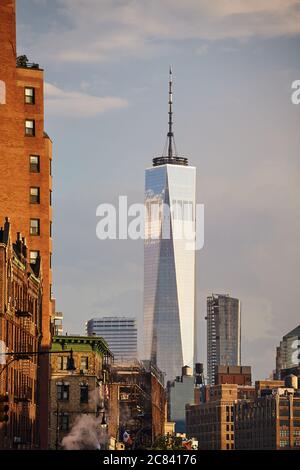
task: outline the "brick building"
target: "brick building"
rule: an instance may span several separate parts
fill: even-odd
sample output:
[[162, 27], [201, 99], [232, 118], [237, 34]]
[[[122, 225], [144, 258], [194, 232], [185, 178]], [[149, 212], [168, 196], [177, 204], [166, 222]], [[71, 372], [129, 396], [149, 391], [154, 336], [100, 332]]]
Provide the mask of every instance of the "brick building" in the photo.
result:
[[186, 406], [186, 424], [188, 437], [195, 437], [198, 441], [199, 450], [232, 450], [235, 448], [234, 425], [234, 406], [237, 401], [241, 399], [254, 399], [255, 388], [250, 386], [240, 386], [236, 384], [222, 384], [218, 385], [210, 386], [205, 387], [205, 391], [202, 395], [205, 401], [199, 404]]
[[[53, 339], [51, 361], [50, 407], [50, 422], [49, 445], [50, 449], [60, 449], [64, 437], [68, 435], [77, 418], [82, 415], [89, 415], [101, 420], [105, 415], [108, 420], [108, 401], [109, 395], [107, 367], [111, 357], [110, 352], [104, 340], [100, 337], [68, 336], [55, 336]], [[68, 371], [68, 362], [72, 348], [75, 370]]]
[[[260, 449], [264, 450], [271, 449], [296, 449], [300, 450], [300, 390], [291, 386], [274, 388], [258, 389], [258, 394], [254, 401], [241, 401], [236, 404], [234, 410], [235, 444], [236, 449], [241, 450], [252, 449], [250, 450]], [[296, 381], [295, 386], [297, 388], [297, 380], [295, 376]]]
[[[0, 340], [6, 351], [23, 352], [37, 351], [39, 347], [41, 331], [41, 321], [42, 283], [41, 264], [40, 257], [36, 259], [34, 264], [30, 265], [28, 257], [28, 251], [25, 239], [19, 233], [15, 243], [12, 243], [11, 232], [11, 227], [8, 219], [6, 219], [4, 225], [0, 230]], [[9, 416], [9, 423], [0, 423], [0, 449], [34, 449], [39, 447], [40, 442], [37, 422], [38, 414], [37, 377], [37, 356], [29, 356], [18, 360], [13, 360], [16, 356], [7, 356], [6, 364], [2, 364], [0, 371], [0, 395], [8, 394]]]
[[251, 366], [235, 366], [217, 365], [215, 371], [216, 369], [215, 378], [215, 385], [222, 384], [233, 384], [251, 386], [252, 381], [251, 378]]
[[136, 448], [150, 446], [160, 436], [164, 435], [167, 418], [166, 397], [162, 373], [149, 361], [137, 362], [134, 363], [113, 365], [110, 370], [110, 401], [109, 424], [109, 433], [119, 441], [123, 441], [123, 437], [125, 430], [130, 436], [130, 443]]
[[[43, 71], [38, 64], [30, 63], [25, 56], [17, 57], [16, 46], [16, 22], [15, 13], [16, 9], [15, 0], [1, 0], [0, 7], [0, 116], [0, 173], [3, 182], [0, 193], [0, 220], [7, 216], [10, 218], [12, 235], [15, 239], [17, 232], [21, 232], [26, 238], [32, 264], [40, 254], [43, 261], [43, 295], [41, 347], [47, 349], [50, 345], [51, 285], [51, 254], [52, 250], [51, 231], [52, 216], [51, 199], [52, 182], [51, 173], [51, 141], [44, 130], [44, 76]], [[46, 356], [39, 357], [41, 374], [40, 387], [40, 403], [41, 445], [44, 449], [47, 445], [48, 409], [48, 384], [49, 362]]]

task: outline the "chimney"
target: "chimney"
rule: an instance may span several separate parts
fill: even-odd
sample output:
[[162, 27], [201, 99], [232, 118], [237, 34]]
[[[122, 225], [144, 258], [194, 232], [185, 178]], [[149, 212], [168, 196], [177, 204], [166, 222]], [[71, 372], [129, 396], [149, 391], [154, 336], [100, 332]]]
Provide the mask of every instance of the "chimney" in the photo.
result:
[[23, 257], [27, 260], [27, 245], [26, 238], [24, 237], [22, 237], [22, 253]]
[[16, 245], [17, 253], [20, 255], [22, 255], [22, 237], [20, 232], [17, 232], [17, 236]]

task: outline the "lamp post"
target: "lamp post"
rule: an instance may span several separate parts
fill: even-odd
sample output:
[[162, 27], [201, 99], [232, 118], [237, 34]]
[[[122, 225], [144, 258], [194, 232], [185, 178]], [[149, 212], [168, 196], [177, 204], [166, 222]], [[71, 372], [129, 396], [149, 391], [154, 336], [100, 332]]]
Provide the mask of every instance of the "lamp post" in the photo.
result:
[[70, 356], [68, 358], [67, 365], [67, 369], [68, 371], [72, 371], [76, 370], [76, 369], [73, 356], [73, 351], [72, 349], [70, 350], [55, 351], [47, 350], [40, 351], [12, 352], [0, 353], [0, 357], [3, 356], [9, 356], [13, 358], [7, 363], [5, 365], [0, 372], [0, 377], [2, 374], [13, 362], [23, 360], [27, 360], [31, 359], [31, 356], [49, 355], [54, 354], [70, 353]]
[[107, 446], [108, 432], [107, 434], [108, 429], [108, 425], [106, 417], [106, 413], [104, 409], [99, 412], [102, 413], [102, 417], [100, 425], [101, 433], [101, 437], [103, 438], [104, 442], [102, 445], [104, 446], [104, 450], [108, 449], [107, 448]]

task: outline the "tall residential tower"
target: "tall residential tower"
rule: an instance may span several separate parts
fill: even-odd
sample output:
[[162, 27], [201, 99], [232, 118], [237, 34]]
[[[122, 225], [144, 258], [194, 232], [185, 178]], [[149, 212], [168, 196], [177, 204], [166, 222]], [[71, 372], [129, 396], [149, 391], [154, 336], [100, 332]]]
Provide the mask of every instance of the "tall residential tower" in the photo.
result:
[[194, 360], [195, 290], [195, 204], [196, 168], [188, 165], [188, 158], [177, 156], [173, 132], [172, 91], [172, 72], [170, 68], [169, 91], [169, 127], [167, 138], [166, 153], [162, 156], [153, 159], [153, 167], [147, 169], [145, 177], [145, 202], [146, 210], [144, 256], [144, 354], [145, 358], [153, 361], [166, 375], [166, 380], [171, 380], [180, 375], [183, 366], [193, 366]]
[[241, 366], [241, 308], [239, 299], [232, 298], [228, 295], [219, 295], [213, 294], [207, 298], [207, 354], [208, 384], [215, 385], [215, 376], [218, 365]]

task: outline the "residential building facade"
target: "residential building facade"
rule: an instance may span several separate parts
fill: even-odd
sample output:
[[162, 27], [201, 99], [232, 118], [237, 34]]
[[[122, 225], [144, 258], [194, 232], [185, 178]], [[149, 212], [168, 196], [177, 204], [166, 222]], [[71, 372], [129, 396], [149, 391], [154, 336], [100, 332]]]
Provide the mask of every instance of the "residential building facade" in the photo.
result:
[[121, 442], [125, 442], [124, 435], [129, 434], [130, 438], [125, 444], [127, 448], [149, 448], [154, 441], [160, 436], [164, 435], [167, 422], [166, 396], [164, 386], [164, 378], [162, 373], [149, 361], [138, 362], [127, 364], [121, 363], [114, 365], [110, 368], [110, 391], [109, 434]]
[[[0, 172], [2, 181], [6, 183], [1, 185], [0, 200], [0, 221], [9, 216], [11, 223], [11, 231], [14, 239], [19, 231], [26, 239], [29, 252], [29, 257], [32, 265], [39, 256], [43, 261], [43, 297], [41, 343], [42, 349], [48, 349], [50, 345], [51, 289], [52, 280], [51, 265], [52, 241], [51, 237], [52, 215], [52, 179], [51, 175], [52, 145], [51, 141], [44, 130], [44, 73], [38, 64], [29, 62], [25, 56], [17, 57], [16, 36], [16, 0], [2, 0], [0, 7], [0, 65], [0, 153], [3, 157], [0, 161]], [[40, 419], [42, 428], [41, 437], [41, 444], [42, 448], [47, 448], [48, 408], [48, 387], [49, 365], [47, 356], [40, 356], [39, 360], [40, 386]]]
[[199, 450], [235, 450], [234, 415], [234, 407], [236, 402], [241, 399], [254, 399], [255, 388], [250, 386], [241, 386], [234, 384], [221, 384], [219, 385], [209, 386], [205, 387], [204, 401], [199, 404], [191, 405], [186, 405], [186, 424], [188, 437], [195, 437], [198, 441], [198, 446]]
[[[101, 419], [105, 416], [108, 420], [108, 412], [109, 390], [108, 384], [109, 380], [107, 369], [111, 360], [111, 354], [107, 345], [103, 339], [95, 336], [91, 337], [79, 336], [55, 336], [52, 343], [51, 366], [49, 436], [49, 449], [59, 449], [64, 448], [64, 439], [70, 432], [77, 419], [83, 415], [89, 415], [94, 419], [98, 418], [100, 428]], [[71, 349], [74, 362], [74, 370], [68, 370]], [[79, 441], [73, 444], [75, 448], [80, 449], [83, 444]]]
[[[41, 259], [37, 258], [34, 264], [30, 265], [29, 253], [25, 238], [18, 234], [16, 242], [12, 243], [10, 222], [7, 218], [0, 232], [0, 334], [1, 352], [14, 352], [14, 355], [1, 358], [0, 373], [0, 396], [6, 397], [9, 409], [7, 422], [0, 423], [0, 449], [37, 449], [40, 445], [40, 428], [38, 424], [38, 420], [40, 405], [38, 395], [38, 363], [36, 355], [30, 355], [30, 352], [38, 351], [40, 344], [42, 308], [42, 293], [43, 285]], [[15, 353], [29, 353], [24, 357], [19, 354], [17, 361]]]
[[234, 411], [235, 445], [236, 449], [241, 450], [252, 449], [250, 450], [262, 449], [260, 450], [291, 449], [300, 450], [300, 390], [292, 387], [280, 387], [275, 389], [262, 389], [254, 401], [241, 401], [236, 403]]
[[216, 366], [221, 365], [240, 366], [241, 362], [241, 307], [239, 299], [233, 298], [228, 295], [213, 294], [207, 298], [207, 363], [208, 383], [212, 386], [215, 382]]

